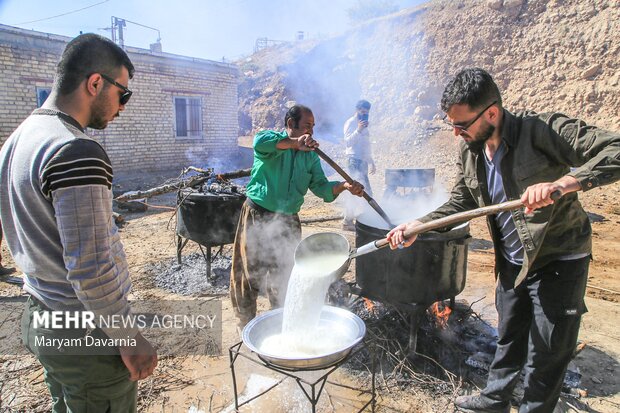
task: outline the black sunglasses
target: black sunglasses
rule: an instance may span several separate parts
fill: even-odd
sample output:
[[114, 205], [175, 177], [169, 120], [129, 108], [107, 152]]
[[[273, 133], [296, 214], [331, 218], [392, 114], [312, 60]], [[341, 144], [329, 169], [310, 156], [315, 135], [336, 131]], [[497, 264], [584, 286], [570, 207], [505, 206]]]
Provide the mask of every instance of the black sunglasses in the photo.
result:
[[460, 132], [467, 131], [467, 128], [471, 127], [488, 109], [497, 103], [497, 100], [495, 100], [482, 110], [475, 118], [470, 121], [460, 125], [458, 124], [454, 124], [446, 120], [447, 116], [447, 114], [442, 118], [443, 122], [451, 128], [456, 129], [462, 131]]
[[130, 99], [132, 95], [133, 92], [110, 77], [101, 73], [100, 72], [101, 77], [105, 80], [119, 88], [124, 92], [120, 97], [120, 104], [122, 105], [126, 105]]

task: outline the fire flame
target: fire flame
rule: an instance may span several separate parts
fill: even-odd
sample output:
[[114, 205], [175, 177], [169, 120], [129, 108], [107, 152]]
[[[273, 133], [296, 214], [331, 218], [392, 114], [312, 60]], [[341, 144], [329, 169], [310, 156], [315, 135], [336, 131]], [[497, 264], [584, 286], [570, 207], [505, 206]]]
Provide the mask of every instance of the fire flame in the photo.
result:
[[435, 316], [437, 326], [443, 329], [447, 327], [448, 320], [450, 315], [452, 311], [449, 306], [445, 305], [442, 301], [438, 301], [433, 304], [430, 308], [430, 313]]
[[375, 306], [373, 302], [369, 299], [363, 296], [364, 304], [369, 313], [373, 313], [374, 311]]

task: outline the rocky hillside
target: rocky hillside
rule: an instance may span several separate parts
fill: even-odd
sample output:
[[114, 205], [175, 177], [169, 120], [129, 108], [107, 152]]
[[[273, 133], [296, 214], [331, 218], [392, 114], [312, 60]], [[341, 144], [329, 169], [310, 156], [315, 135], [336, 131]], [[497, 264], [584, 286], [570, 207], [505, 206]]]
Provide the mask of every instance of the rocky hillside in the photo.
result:
[[342, 132], [342, 123], [352, 114], [355, 101], [363, 97], [372, 102], [371, 131], [380, 167], [433, 167], [446, 161], [453, 153], [453, 140], [446, 139], [448, 132], [436, 133], [441, 127], [438, 103], [446, 80], [463, 67], [481, 66], [493, 74], [503, 93], [505, 107], [512, 110], [527, 109], [539, 111], [558, 110], [608, 129], [620, 130], [620, 2], [615, 0], [451, 0], [430, 2], [419, 7], [367, 22], [340, 36], [323, 41], [291, 44], [264, 50], [240, 63], [244, 79], [240, 87], [240, 134], [249, 135], [263, 128], [281, 127], [285, 111], [294, 101], [306, 104], [314, 110], [317, 123], [315, 133], [334, 153]]

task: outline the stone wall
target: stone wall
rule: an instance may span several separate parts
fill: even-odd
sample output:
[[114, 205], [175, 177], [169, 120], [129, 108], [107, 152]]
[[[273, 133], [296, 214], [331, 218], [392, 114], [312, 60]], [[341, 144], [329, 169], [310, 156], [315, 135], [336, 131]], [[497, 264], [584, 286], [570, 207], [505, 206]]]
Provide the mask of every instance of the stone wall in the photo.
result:
[[[125, 110], [104, 130], [98, 131], [89, 129], [87, 133], [103, 144], [110, 156], [116, 173], [127, 173], [181, 168], [190, 165], [225, 169], [238, 156], [237, 137], [238, 126], [237, 109], [237, 95], [238, 71], [237, 66], [200, 59], [162, 53], [152, 53], [147, 50], [128, 47], [127, 51], [137, 71], [128, 86], [134, 93]], [[66, 44], [70, 39], [66, 37], [24, 30], [0, 25], [0, 143], [4, 142], [12, 132], [37, 106], [37, 88], [51, 88], [56, 65]], [[202, 129], [201, 136], [189, 138], [175, 137], [175, 97], [199, 98], [201, 103]]]

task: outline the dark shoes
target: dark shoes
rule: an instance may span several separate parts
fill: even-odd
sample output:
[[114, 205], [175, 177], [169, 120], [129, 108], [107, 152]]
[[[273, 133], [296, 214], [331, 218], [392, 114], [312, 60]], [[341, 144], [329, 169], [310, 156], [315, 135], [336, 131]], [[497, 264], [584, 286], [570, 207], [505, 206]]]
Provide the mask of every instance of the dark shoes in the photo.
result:
[[15, 268], [11, 268], [3, 267], [1, 264], [0, 267], [0, 276], [3, 276], [12, 274], [16, 272]]
[[456, 398], [454, 403], [458, 410], [462, 412], [477, 413], [510, 413], [510, 402], [506, 401], [499, 401], [491, 399], [482, 395], [477, 395], [475, 396], [460, 396]]

